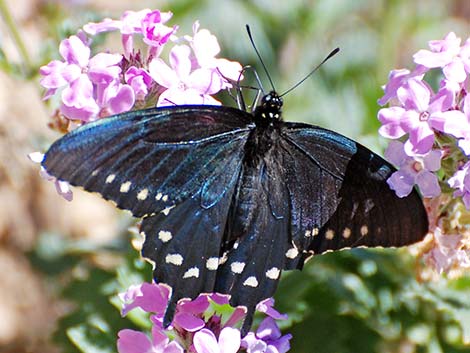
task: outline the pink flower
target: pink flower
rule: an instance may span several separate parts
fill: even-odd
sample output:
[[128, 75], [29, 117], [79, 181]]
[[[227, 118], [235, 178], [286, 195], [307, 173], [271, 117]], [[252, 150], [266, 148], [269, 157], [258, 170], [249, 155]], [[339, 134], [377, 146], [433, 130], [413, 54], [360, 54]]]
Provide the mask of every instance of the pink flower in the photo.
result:
[[200, 68], [210, 69], [217, 73], [221, 81], [222, 89], [229, 88], [233, 86], [225, 79], [229, 79], [236, 82], [241, 79], [240, 74], [243, 67], [237, 62], [235, 62], [224, 59], [216, 58], [216, 56], [220, 51], [220, 47], [218, 43], [217, 38], [206, 29], [199, 30], [199, 22], [196, 21], [193, 27], [194, 36], [192, 38], [188, 36], [186, 38], [189, 42], [194, 52], [197, 64]]
[[251, 332], [244, 337], [242, 341], [242, 347], [246, 348], [247, 353], [286, 353], [290, 348], [290, 344], [289, 342], [293, 335], [289, 334], [282, 336], [281, 332], [273, 318], [267, 316], [261, 323], [255, 334]]
[[153, 81], [151, 77], [148, 72], [144, 69], [135, 67], [136, 66], [131, 66], [126, 72], [124, 77], [126, 82], [131, 86], [133, 90], [137, 100], [143, 101], [153, 85]]
[[470, 209], [470, 162], [467, 163], [450, 178], [449, 177], [448, 183], [451, 188], [455, 189], [454, 194], [453, 192], [454, 197], [461, 197], [467, 209]]
[[207, 329], [203, 329], [195, 333], [193, 340], [195, 349], [197, 353], [235, 353], [239, 350], [241, 342], [240, 331], [237, 329], [229, 327], [225, 327], [225, 328], [221, 330], [218, 340], [215, 336], [214, 333]]
[[169, 339], [162, 331], [155, 327], [152, 327], [152, 338], [150, 339], [143, 333], [138, 331], [127, 329], [121, 330], [118, 334], [117, 347], [119, 353], [183, 353], [184, 351], [182, 347], [175, 341], [169, 342]]
[[[413, 56], [415, 63], [422, 65], [428, 68], [435, 68], [439, 67], [443, 69], [443, 73], [448, 80], [460, 83], [466, 80], [467, 74], [465, 71], [465, 65], [468, 65], [468, 60], [466, 63], [460, 55], [461, 51], [460, 42], [461, 44], [461, 39], [457, 37], [454, 32], [450, 32], [443, 40], [434, 40], [429, 42], [430, 51], [422, 49]], [[467, 49], [463, 50], [465, 54]]]
[[220, 103], [210, 96], [222, 89], [222, 82], [219, 75], [212, 70], [208, 69], [197, 69], [192, 72], [191, 57], [191, 48], [186, 45], [178, 45], [173, 48], [170, 53], [170, 67], [162, 59], [158, 58], [151, 61], [149, 65], [149, 72], [152, 78], [159, 84], [167, 89], [160, 95], [157, 106], [172, 105], [197, 104], [212, 104], [219, 105]]
[[412, 158], [405, 153], [403, 143], [396, 141], [391, 141], [385, 153], [387, 159], [399, 167], [399, 170], [393, 173], [387, 181], [391, 189], [394, 190], [399, 197], [404, 197], [410, 194], [414, 185], [418, 185], [424, 197], [433, 197], [438, 196], [441, 192], [437, 176], [433, 173], [440, 169], [441, 165], [440, 161], [442, 157], [442, 151], [437, 150], [433, 150], [423, 155], [416, 155]]
[[163, 25], [172, 17], [172, 12], [162, 13], [156, 10], [146, 14], [146, 15], [141, 22], [142, 27], [141, 31], [143, 35], [143, 40], [146, 44], [150, 46], [151, 57], [156, 57], [160, 54], [162, 47], [170, 38], [177, 30], [178, 26], [174, 26], [173, 28]]

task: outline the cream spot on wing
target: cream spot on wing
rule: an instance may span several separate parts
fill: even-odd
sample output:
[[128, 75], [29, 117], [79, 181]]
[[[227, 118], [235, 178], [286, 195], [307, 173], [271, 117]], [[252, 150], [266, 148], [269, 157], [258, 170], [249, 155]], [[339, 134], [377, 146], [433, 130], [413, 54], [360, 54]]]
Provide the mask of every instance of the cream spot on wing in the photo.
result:
[[127, 182], [122, 183], [120, 187], [120, 192], [123, 193], [127, 193], [130, 189], [130, 187], [132, 183], [129, 181], [125, 181]]
[[167, 207], [163, 210], [160, 212], [163, 213], [166, 217], [170, 212], [175, 206], [176, 205], [174, 205]]
[[165, 243], [172, 239], [172, 233], [169, 231], [160, 230], [158, 234], [158, 238], [163, 242]]
[[168, 201], [168, 195], [164, 195], [162, 198], [162, 202], [163, 200], [164, 202]]
[[236, 243], [233, 244], [233, 249], [237, 249], [239, 245], [239, 241], [238, 240], [234, 242]]
[[146, 199], [148, 195], [149, 192], [147, 188], [145, 188], [141, 190], [137, 195], [137, 199], [142, 201]]
[[345, 228], [344, 229], [342, 234], [345, 239], [348, 239], [351, 235], [351, 229], [347, 227]]
[[329, 229], [328, 229], [325, 234], [326, 239], [331, 240], [333, 239], [335, 234], [333, 230]]
[[225, 252], [224, 252], [222, 256], [219, 260], [219, 265], [221, 265], [225, 263], [228, 259], [228, 251], [227, 251]]
[[277, 267], [273, 267], [266, 272], [266, 276], [267, 278], [275, 280], [279, 278], [280, 272], [280, 271]]
[[115, 174], [111, 174], [109, 175], [108, 175], [105, 181], [105, 183], [109, 184], [113, 182], [115, 179], [116, 175]]
[[312, 229], [312, 236], [315, 236], [319, 234], [319, 228], [316, 227]]
[[92, 176], [96, 176], [97, 175], [99, 171], [98, 170], [94, 170], [91, 174]]
[[295, 259], [298, 255], [298, 251], [297, 248], [294, 247], [290, 249], [286, 252], [285, 256], [291, 259]]
[[155, 198], [157, 201], [161, 200], [163, 195], [162, 194], [160, 191], [159, 194], [158, 192]]
[[306, 230], [305, 235], [305, 237], [311, 237], [312, 235], [312, 234], [311, 230]]
[[243, 272], [245, 265], [245, 263], [243, 262], [233, 262], [231, 265], [231, 271], [234, 273], [239, 274]]
[[183, 278], [188, 278], [193, 277], [198, 278], [199, 276], [199, 269], [197, 267], [193, 267], [189, 269], [184, 273]]
[[217, 270], [219, 263], [219, 258], [217, 257], [211, 257], [207, 259], [206, 264], [207, 269], [212, 270]]
[[255, 276], [250, 276], [244, 281], [243, 285], [245, 286], [256, 287], [258, 286], [258, 282]]
[[368, 231], [368, 227], [367, 225], [363, 225], [360, 230], [361, 235], [364, 236], [368, 234], [369, 230]]
[[165, 258], [166, 263], [173, 264], [177, 266], [178, 266], [182, 265], [183, 261], [183, 257], [179, 254], [167, 254]]

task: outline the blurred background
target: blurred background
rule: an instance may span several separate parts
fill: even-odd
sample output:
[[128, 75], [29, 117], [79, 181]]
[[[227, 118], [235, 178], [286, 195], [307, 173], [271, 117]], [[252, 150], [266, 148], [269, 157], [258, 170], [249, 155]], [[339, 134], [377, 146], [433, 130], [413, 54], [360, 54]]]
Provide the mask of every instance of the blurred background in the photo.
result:
[[[58, 135], [47, 127], [55, 106], [41, 101], [43, 91], [39, 85], [38, 68], [58, 56], [58, 43], [88, 22], [108, 17], [118, 19], [125, 10], [158, 9], [175, 13], [170, 25], [180, 24], [179, 35], [192, 33], [191, 26], [196, 19], [218, 37], [222, 50], [221, 56], [257, 67], [264, 84], [269, 85], [246, 35], [245, 24], [249, 24], [277, 90], [283, 92], [299, 81], [336, 46], [342, 50], [308, 80], [285, 97], [284, 119], [307, 122], [333, 129], [357, 140], [382, 155], [386, 142], [377, 135], [377, 100], [392, 68], [412, 67], [412, 54], [433, 39], [441, 39], [451, 30], [464, 40], [470, 36], [470, 2], [466, 0], [293, 0], [289, 1], [265, 0], [177, 0], [169, 1], [93, 0], [48, 1], [42, 0], [0, 0], [2, 16], [0, 28], [0, 352], [16, 353], [93, 352], [115, 352], [116, 332], [122, 327], [145, 327], [145, 320], [120, 318], [115, 294], [131, 284], [150, 279], [150, 269], [131, 246], [132, 238], [128, 229], [135, 221], [99, 198], [74, 189], [74, 202], [67, 202], [57, 195], [52, 184], [39, 178], [38, 166], [28, 160], [27, 154], [33, 151], [44, 151]], [[435, 274], [406, 250], [356, 250], [320, 256], [309, 262], [304, 271], [285, 274], [276, 297], [278, 308], [291, 316], [283, 329], [294, 334], [291, 352], [328, 353], [370, 352], [401, 353], [425, 352], [436, 353], [470, 352], [470, 276], [463, 274], [448, 276]], [[112, 50], [120, 50], [119, 36], [105, 43]]]

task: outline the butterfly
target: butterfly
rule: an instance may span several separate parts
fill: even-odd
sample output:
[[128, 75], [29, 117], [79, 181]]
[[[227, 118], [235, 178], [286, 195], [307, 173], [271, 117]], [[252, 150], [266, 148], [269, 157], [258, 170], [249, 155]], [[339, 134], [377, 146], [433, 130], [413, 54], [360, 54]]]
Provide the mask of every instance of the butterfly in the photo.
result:
[[243, 305], [248, 309], [242, 331], [247, 331], [251, 325], [253, 313], [258, 302], [273, 295], [283, 270], [301, 269], [309, 257], [329, 251], [362, 246], [403, 246], [421, 240], [428, 230], [428, 220], [420, 197], [416, 191], [404, 198], [398, 198], [385, 182], [395, 170], [388, 162], [358, 143], [335, 132], [307, 124], [284, 122], [281, 116], [282, 98], [273, 90], [263, 97], [260, 104], [252, 113], [231, 107], [198, 105], [174, 106], [127, 112], [81, 126], [55, 142], [46, 153], [42, 164], [49, 174], [92, 192], [96, 192], [142, 220], [140, 232], [145, 238], [141, 255], [154, 262], [154, 279], [172, 287], [171, 298], [165, 313], [164, 324], [170, 325], [179, 298], [195, 298], [199, 293], [217, 292], [231, 295], [230, 303], [234, 306]]

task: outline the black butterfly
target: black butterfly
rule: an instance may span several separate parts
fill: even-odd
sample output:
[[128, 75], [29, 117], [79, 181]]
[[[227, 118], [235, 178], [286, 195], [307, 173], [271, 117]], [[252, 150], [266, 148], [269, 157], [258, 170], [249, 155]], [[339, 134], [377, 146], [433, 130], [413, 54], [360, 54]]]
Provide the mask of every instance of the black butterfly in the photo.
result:
[[216, 292], [231, 294], [231, 305], [246, 305], [248, 312], [243, 328], [244, 333], [249, 329], [256, 304], [274, 293], [282, 270], [301, 269], [309, 256], [332, 250], [362, 246], [400, 246], [420, 241], [428, 229], [427, 216], [419, 195], [414, 191], [407, 198], [398, 198], [385, 182], [395, 169], [380, 157], [361, 145], [337, 133], [308, 124], [283, 122], [281, 118], [282, 99], [273, 91], [263, 97], [260, 106], [252, 113], [233, 108], [220, 106], [176, 106], [128, 112], [81, 126], [54, 143], [46, 154], [42, 164], [51, 175], [102, 195], [106, 199], [114, 201], [119, 208], [130, 210], [134, 216], [143, 218], [141, 231], [145, 238], [142, 255], [155, 263], [154, 276], [157, 282], [164, 282], [172, 286], [172, 296], [165, 315], [165, 324], [169, 325], [173, 317], [176, 303], [180, 298], [195, 298], [199, 293]]

